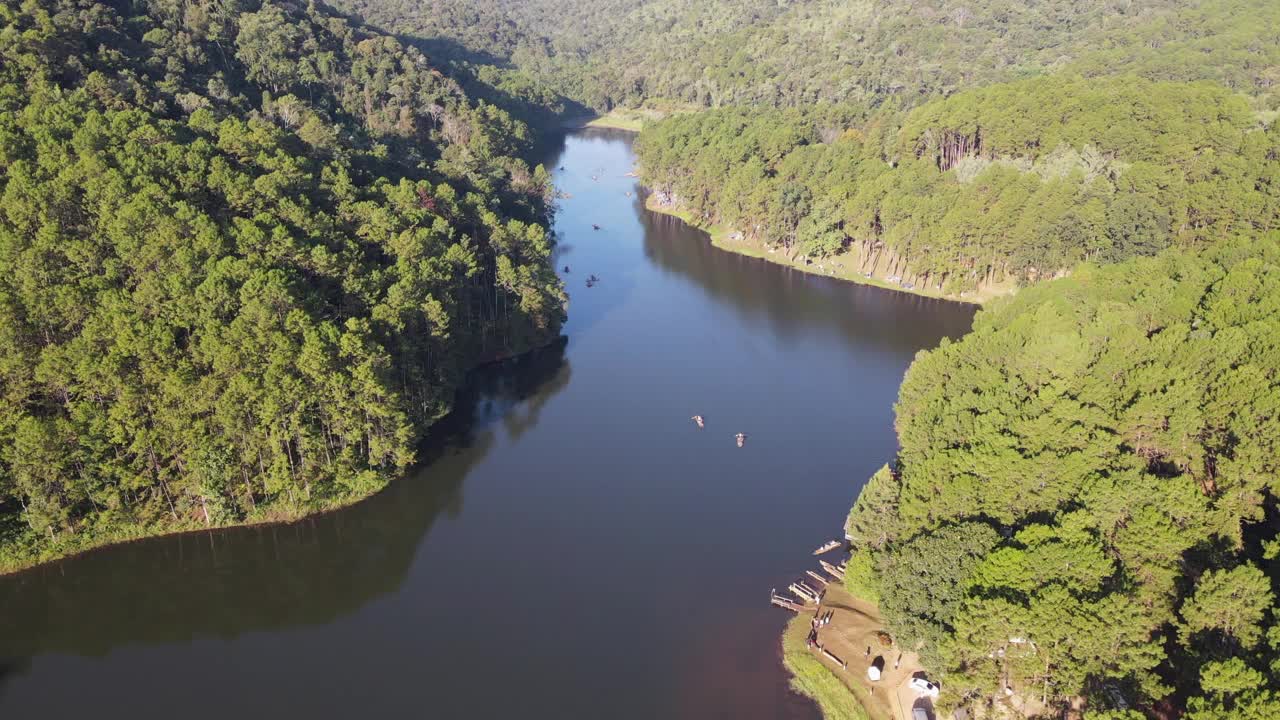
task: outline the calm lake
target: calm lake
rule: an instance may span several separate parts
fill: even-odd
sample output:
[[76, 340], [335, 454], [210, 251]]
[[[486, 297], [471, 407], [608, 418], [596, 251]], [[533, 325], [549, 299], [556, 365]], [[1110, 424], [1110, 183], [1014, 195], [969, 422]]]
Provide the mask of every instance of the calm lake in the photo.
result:
[[816, 566], [811, 550], [837, 534], [861, 483], [895, 452], [891, 410], [902, 375], [916, 352], [967, 331], [974, 311], [969, 307], [825, 279], [721, 251], [679, 220], [645, 211], [633, 177], [629, 134], [591, 129], [569, 135], [552, 166], [565, 198], [557, 215], [558, 267], [570, 266], [567, 342], [511, 365], [482, 371], [454, 417], [435, 431], [416, 471], [378, 496], [345, 511], [288, 526], [231, 530], [159, 539], [117, 547], [0, 580], [0, 717], [258, 718], [733, 718], [737, 720], [818, 717], [812, 704], [789, 693], [777, 643], [788, 613], [768, 606], [768, 593]]

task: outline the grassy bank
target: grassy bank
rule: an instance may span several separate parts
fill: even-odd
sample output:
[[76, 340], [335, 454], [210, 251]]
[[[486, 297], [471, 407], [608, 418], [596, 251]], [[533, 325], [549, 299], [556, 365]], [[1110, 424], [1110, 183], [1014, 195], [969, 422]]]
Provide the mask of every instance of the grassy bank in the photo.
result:
[[798, 614], [787, 626], [782, 639], [783, 663], [792, 676], [791, 685], [795, 691], [812, 699], [818, 704], [825, 720], [872, 720], [870, 715], [847, 686], [805, 647], [805, 639], [809, 629], [810, 616]]
[[656, 119], [656, 117], [649, 115], [644, 111], [636, 110], [616, 109], [602, 116], [596, 117], [585, 123], [585, 127], [598, 127], [618, 129], [636, 132], [640, 132], [643, 128], [646, 121]]
[[[812, 698], [818, 703], [826, 720], [908, 720], [907, 710], [918, 700], [909, 683], [914, 674], [923, 670], [915, 653], [901, 648], [891, 641], [885, 643], [887, 628], [875, 605], [853, 595], [838, 584], [832, 582], [826, 589], [820, 611], [831, 611], [830, 622], [819, 629], [818, 640], [822, 647], [844, 662], [844, 667], [806, 647], [812, 612], [799, 614], [786, 627], [782, 640], [783, 660], [792, 677], [792, 685], [797, 692]], [[883, 660], [880, 680], [872, 682], [868, 678], [869, 666]]]
[[655, 195], [651, 194], [646, 199], [646, 207], [653, 211], [677, 217], [708, 234], [714, 246], [727, 251], [762, 259], [808, 273], [915, 295], [973, 304], [982, 304], [998, 296], [1010, 294], [1017, 289], [1013, 282], [996, 286], [963, 296], [958, 296], [922, 288], [909, 289], [876, 277], [867, 277], [858, 270], [859, 264], [850, 256], [846, 255], [814, 262], [787, 256], [785, 252], [771, 248], [760, 241], [737, 235], [732, 229], [722, 225], [709, 225], [699, 222], [689, 213], [677, 207], [658, 204]]
[[[677, 207], [660, 205], [657, 201], [655, 195], [651, 194], [645, 200], [646, 209], [679, 218], [688, 224], [701, 230], [709, 235], [713, 245], [726, 249], [733, 231], [726, 226], [715, 224], [709, 225], [700, 223], [688, 212]], [[752, 251], [747, 247], [740, 253], [757, 257], [764, 257], [763, 255]]]
[[616, 108], [603, 115], [592, 118], [578, 125], [585, 127], [597, 127], [619, 129], [638, 133], [648, 124], [675, 114], [697, 111], [698, 107], [674, 103], [665, 103], [658, 106], [652, 106], [640, 108]]

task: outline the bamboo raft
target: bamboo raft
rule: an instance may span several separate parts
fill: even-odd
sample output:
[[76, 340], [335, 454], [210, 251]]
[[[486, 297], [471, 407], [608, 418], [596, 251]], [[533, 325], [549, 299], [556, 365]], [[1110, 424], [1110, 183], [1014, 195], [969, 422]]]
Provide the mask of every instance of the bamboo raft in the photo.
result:
[[812, 587], [803, 579], [796, 580], [796, 582], [801, 588], [813, 596], [815, 602], [820, 601], [822, 593], [817, 589]]
[[823, 554], [842, 546], [843, 542], [839, 540], [830, 540], [818, 548], [813, 552], [814, 556]]
[[822, 602], [822, 593], [816, 589], [811, 587], [802, 579], [788, 585], [793, 593], [795, 593], [818, 606]]
[[817, 604], [819, 601], [819, 593], [812, 589], [802, 581], [797, 581], [788, 586], [792, 593], [806, 602]]

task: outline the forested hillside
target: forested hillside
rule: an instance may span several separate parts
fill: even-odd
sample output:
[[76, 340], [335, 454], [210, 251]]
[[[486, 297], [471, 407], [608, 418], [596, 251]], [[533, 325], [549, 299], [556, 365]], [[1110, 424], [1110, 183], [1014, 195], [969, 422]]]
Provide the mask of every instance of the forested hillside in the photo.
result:
[[928, 0], [908, 3], [885, 0], [793, 0], [765, 3], [748, 0], [643, 0], [639, 2], [572, 0], [338, 0], [339, 5], [393, 31], [438, 42], [439, 49], [516, 67], [601, 110], [647, 102], [712, 107], [727, 105], [800, 106], [821, 102], [860, 102], [876, 105], [890, 98], [904, 106], [966, 88], [1066, 70], [1090, 77], [1111, 75], [1121, 68], [1154, 80], [1215, 80], [1228, 88], [1259, 97], [1260, 108], [1275, 110], [1280, 102], [1280, 5], [1270, 0], [1004, 1]]
[[1280, 717], [1279, 518], [1276, 502], [1280, 425], [1280, 4], [1269, 0], [1166, 0], [1061, 2], [647, 0], [641, 2], [341, 0], [343, 7], [483, 71], [551, 88], [603, 111], [619, 106], [692, 111], [646, 127], [636, 144], [642, 178], [661, 198], [703, 224], [727, 226], [774, 250], [953, 295], [971, 295], [1000, 282], [1030, 286], [984, 310], [969, 336], [917, 357], [897, 403], [900, 455], [865, 486], [848, 520], [855, 549], [847, 579], [851, 591], [878, 603], [892, 630], [943, 681], [943, 706], [1060, 717], [1074, 709], [1090, 720], [1138, 720], [1146, 716], [1247, 720]]
[[1195, 720], [1280, 718], [1280, 627], [1275, 594], [1280, 578], [1280, 518], [1276, 506], [1280, 418], [1280, 234], [1228, 241], [1200, 254], [1175, 252], [1104, 268], [1085, 266], [1067, 279], [1039, 285], [981, 312], [970, 335], [919, 356], [906, 377], [897, 406], [900, 455], [862, 490], [847, 526], [856, 546], [848, 579], [852, 591], [878, 601], [893, 630], [918, 647], [929, 666], [942, 673], [947, 703], [1006, 704], [1008, 686], [1028, 712], [1040, 706], [1057, 713], [1081, 695], [1096, 717], [1140, 719], [1139, 712], [1100, 714], [1122, 702], [1151, 711], [1162, 698]]
[[793, 254], [847, 259], [854, 267], [956, 295], [1008, 277], [1023, 283], [1052, 276], [1086, 260], [1114, 262], [1172, 247], [1198, 247], [1238, 232], [1266, 231], [1280, 224], [1280, 127], [1263, 125], [1244, 98], [1211, 83], [1158, 83], [1128, 76], [1102, 80], [1057, 76], [989, 86], [928, 103], [904, 115], [888, 109], [869, 114], [833, 106], [783, 112], [728, 109], [676, 116], [647, 128], [636, 144], [644, 181], [705, 223], [723, 223]]
[[548, 264], [547, 173], [521, 159], [530, 146], [526, 126], [492, 105], [470, 99], [420, 52], [315, 5], [156, 1], [115, 5], [87, 0], [6, 0], [0, 12], [0, 276], [0, 565], [9, 567], [104, 541], [185, 527], [287, 517], [367, 495], [412, 460], [415, 437], [448, 408], [463, 373], [478, 361], [521, 351], [555, 336], [563, 315], [563, 292]]

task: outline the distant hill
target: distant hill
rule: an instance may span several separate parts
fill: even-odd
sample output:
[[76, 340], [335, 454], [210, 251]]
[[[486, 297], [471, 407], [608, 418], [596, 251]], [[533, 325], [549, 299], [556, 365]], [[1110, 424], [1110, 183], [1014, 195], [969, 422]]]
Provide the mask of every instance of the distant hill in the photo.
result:
[[892, 98], [903, 105], [983, 84], [1066, 70], [1092, 76], [1134, 71], [1152, 80], [1211, 80], [1258, 98], [1260, 109], [1280, 108], [1280, 4], [1265, 0], [1141, 0], [1137, 2], [1036, 0], [1031, 2], [948, 0], [901, 2], [890, 0], [798, 0], [763, 3], [750, 0], [653, 0], [636, 2], [613, 0], [337, 0], [337, 5], [387, 29], [435, 43], [441, 53], [513, 66], [598, 109], [675, 101], [705, 107], [744, 104], [795, 106], [821, 102], [879, 103]]

